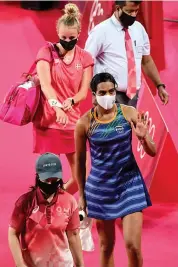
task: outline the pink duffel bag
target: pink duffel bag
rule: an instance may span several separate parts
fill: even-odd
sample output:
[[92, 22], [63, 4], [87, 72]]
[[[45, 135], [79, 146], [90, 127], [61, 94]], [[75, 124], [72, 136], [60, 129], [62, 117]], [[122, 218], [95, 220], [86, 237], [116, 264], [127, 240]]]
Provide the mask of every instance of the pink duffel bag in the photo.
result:
[[33, 118], [37, 110], [40, 98], [40, 94], [41, 90], [38, 78], [37, 78], [36, 74], [33, 74], [34, 70], [35, 70], [36, 64], [34, 63], [31, 68], [28, 74], [23, 74], [22, 79], [22, 81], [11, 87], [11, 88], [5, 97], [4, 101], [0, 106], [0, 120], [1, 120], [8, 123], [20, 126], [25, 125], [33, 121]]
[[[21, 126], [25, 125], [33, 121], [40, 102], [41, 93], [41, 89], [40, 85], [39, 80], [36, 73], [34, 73], [36, 66], [35, 62], [30, 69], [28, 73], [23, 74], [21, 82], [16, 84], [10, 89], [5, 98], [3, 103], [0, 106], [0, 120], [4, 121], [4, 122], [16, 125]], [[52, 43], [48, 42], [47, 41], [47, 45], [50, 49], [53, 60], [57, 60], [57, 56]]]

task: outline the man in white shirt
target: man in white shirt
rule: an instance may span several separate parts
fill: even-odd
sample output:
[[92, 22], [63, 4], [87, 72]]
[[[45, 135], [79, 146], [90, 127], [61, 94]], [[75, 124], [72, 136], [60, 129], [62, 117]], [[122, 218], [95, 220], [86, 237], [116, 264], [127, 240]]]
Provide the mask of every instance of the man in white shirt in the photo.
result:
[[[152, 80], [158, 91], [161, 101], [165, 104], [167, 104], [169, 100], [169, 96], [164, 85], [161, 81], [157, 68], [150, 54], [150, 45], [149, 38], [142, 24], [135, 20], [138, 12], [141, 1], [115, 1], [116, 9], [113, 15], [108, 19], [102, 22], [92, 29], [86, 42], [85, 49], [86, 50], [91, 53], [95, 61], [94, 74], [105, 72], [112, 74], [116, 80], [118, 85], [116, 98], [118, 103], [129, 105], [136, 106], [138, 98], [139, 90], [141, 86], [141, 68], [142, 66], [146, 75]], [[126, 30], [130, 39], [132, 56], [135, 73], [135, 85], [133, 82], [133, 72], [129, 70], [130, 63], [126, 46]], [[132, 80], [132, 87], [135, 87], [133, 95], [128, 94], [129, 81]]]

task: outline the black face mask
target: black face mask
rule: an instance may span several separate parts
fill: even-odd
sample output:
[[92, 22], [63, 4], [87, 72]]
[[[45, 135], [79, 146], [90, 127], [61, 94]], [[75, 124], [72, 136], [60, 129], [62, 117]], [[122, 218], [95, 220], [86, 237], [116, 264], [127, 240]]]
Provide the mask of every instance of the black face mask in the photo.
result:
[[74, 39], [68, 42], [64, 40], [60, 39], [59, 43], [60, 43], [63, 48], [67, 51], [68, 51], [72, 50], [75, 46], [78, 40], [76, 39], [78, 38]]
[[38, 185], [41, 190], [47, 195], [51, 195], [56, 192], [59, 186], [60, 182], [61, 181], [53, 182], [50, 184], [48, 184], [39, 180], [38, 181]]
[[123, 11], [122, 12], [122, 13], [120, 17], [119, 18], [124, 28], [128, 28], [130, 26], [135, 22], [136, 18], [137, 17], [134, 17], [130, 15], [129, 15]]

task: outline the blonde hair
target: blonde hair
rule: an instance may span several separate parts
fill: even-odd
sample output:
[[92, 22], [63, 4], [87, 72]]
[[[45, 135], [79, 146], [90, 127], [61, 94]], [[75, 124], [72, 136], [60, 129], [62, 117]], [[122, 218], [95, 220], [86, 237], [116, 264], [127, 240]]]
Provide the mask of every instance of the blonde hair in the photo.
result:
[[79, 9], [76, 4], [69, 3], [65, 5], [64, 11], [64, 15], [58, 19], [56, 27], [58, 32], [58, 30], [61, 23], [62, 23], [67, 26], [75, 26], [73, 25], [77, 24], [78, 32], [80, 32], [81, 28], [80, 18], [81, 16]]

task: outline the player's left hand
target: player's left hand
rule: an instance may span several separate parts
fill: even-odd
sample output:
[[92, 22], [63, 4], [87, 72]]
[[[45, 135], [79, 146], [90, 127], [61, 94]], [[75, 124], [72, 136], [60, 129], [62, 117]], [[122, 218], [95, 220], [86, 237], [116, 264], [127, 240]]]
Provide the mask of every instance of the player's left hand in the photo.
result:
[[144, 113], [140, 114], [138, 114], [138, 116], [137, 121], [135, 126], [133, 122], [131, 122], [131, 126], [133, 130], [138, 138], [139, 139], [144, 139], [146, 136], [148, 132], [148, 126], [149, 122], [147, 117], [146, 117]]
[[160, 98], [164, 105], [168, 104], [169, 100], [169, 94], [168, 93], [163, 86], [160, 86], [158, 90], [158, 94]]
[[64, 111], [71, 111], [72, 109], [72, 103], [71, 99], [66, 99], [63, 103], [63, 107]]

